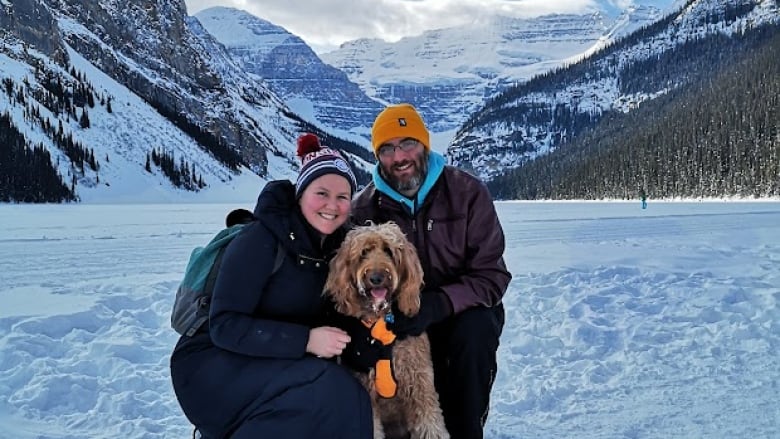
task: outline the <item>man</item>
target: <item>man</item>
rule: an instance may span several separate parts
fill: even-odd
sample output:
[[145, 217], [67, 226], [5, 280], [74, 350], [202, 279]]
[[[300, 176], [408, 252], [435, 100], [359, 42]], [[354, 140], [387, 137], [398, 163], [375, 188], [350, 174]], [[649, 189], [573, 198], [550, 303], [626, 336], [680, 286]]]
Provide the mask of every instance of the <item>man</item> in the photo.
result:
[[490, 391], [496, 374], [496, 353], [504, 321], [504, 310], [501, 301], [511, 279], [503, 259], [505, 245], [503, 232], [487, 187], [475, 177], [454, 167], [445, 165], [444, 157], [430, 149], [430, 135], [415, 107], [408, 104], [387, 106], [377, 117], [372, 127], [372, 144], [378, 163], [373, 172], [373, 181], [353, 200], [353, 222], [359, 225], [369, 220], [380, 222], [395, 221], [417, 249], [425, 275], [420, 314], [410, 319], [397, 312], [390, 328], [400, 338], [427, 332], [431, 342], [436, 387], [448, 429], [453, 438], [479, 439], [483, 437], [483, 429], [488, 413]]

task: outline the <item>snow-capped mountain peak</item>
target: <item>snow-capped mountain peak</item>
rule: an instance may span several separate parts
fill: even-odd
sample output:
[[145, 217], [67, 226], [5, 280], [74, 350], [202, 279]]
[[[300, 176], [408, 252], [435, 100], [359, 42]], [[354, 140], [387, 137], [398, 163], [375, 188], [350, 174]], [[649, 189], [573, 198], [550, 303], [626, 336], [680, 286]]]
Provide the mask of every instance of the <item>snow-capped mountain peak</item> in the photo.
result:
[[309, 117], [312, 123], [319, 124], [336, 133], [367, 143], [368, 131], [375, 116], [382, 108], [381, 104], [371, 99], [355, 84], [350, 81], [345, 73], [323, 62], [304, 41], [281, 27], [241, 10], [222, 7], [216, 7], [201, 11], [195, 15], [207, 31], [226, 47], [234, 62], [246, 72], [256, 75], [296, 113]]
[[406, 37], [392, 43], [374, 39], [362, 39], [342, 44], [339, 49], [321, 55], [325, 61], [342, 70], [374, 99], [384, 102], [410, 101], [421, 110], [430, 129], [435, 132], [444, 132], [456, 129], [491, 96], [507, 87], [563, 65], [573, 58], [659, 18], [662, 10], [648, 7], [655, 4], [662, 6], [672, 0], [658, 0], [650, 2], [630, 2], [639, 6], [648, 4], [644, 14], [627, 14], [625, 6], [619, 10], [626, 16], [613, 19], [603, 13], [599, 6], [579, 14], [555, 14], [532, 18], [517, 18], [494, 14], [461, 26], [427, 31], [418, 36]]

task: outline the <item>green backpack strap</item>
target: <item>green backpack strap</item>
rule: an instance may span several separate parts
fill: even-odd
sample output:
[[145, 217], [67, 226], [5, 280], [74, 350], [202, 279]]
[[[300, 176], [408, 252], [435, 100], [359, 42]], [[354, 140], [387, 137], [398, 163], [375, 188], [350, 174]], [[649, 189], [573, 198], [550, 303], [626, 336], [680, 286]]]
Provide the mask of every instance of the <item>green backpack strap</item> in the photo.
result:
[[214, 263], [218, 256], [229, 243], [242, 229], [243, 225], [237, 225], [221, 230], [205, 247], [197, 247], [192, 251], [186, 268], [184, 277], [177, 290], [171, 314], [171, 327], [181, 335], [194, 335], [205, 320], [203, 316], [208, 314], [207, 309], [203, 312], [202, 307], [208, 305], [208, 298], [204, 301], [202, 296], [211, 294], [210, 290], [203, 288], [210, 276], [216, 276], [217, 271], [212, 270]]
[[[193, 325], [189, 329], [185, 335], [193, 336], [197, 331], [209, 318], [209, 308], [218, 273], [221, 266], [223, 256], [227, 246], [224, 246], [219, 249], [214, 262], [209, 272], [204, 285], [204, 291], [208, 293], [200, 297], [197, 304], [198, 309], [197, 313], [198, 317]], [[285, 250], [282, 245], [281, 241], [277, 241], [277, 248], [273, 267], [269, 277], [277, 273], [283, 264], [285, 257]]]

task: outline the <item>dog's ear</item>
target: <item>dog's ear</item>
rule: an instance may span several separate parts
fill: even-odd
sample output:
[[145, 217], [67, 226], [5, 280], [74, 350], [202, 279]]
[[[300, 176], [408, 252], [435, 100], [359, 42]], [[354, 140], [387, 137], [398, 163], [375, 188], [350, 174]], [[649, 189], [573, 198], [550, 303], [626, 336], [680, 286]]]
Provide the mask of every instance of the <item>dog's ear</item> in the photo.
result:
[[416, 251], [413, 245], [404, 237], [399, 249], [400, 257], [398, 270], [400, 279], [399, 283], [398, 306], [400, 311], [407, 316], [414, 316], [419, 312], [420, 304], [420, 293], [423, 283], [423, 271]]
[[324, 289], [324, 294], [332, 298], [336, 309], [339, 313], [350, 316], [360, 317], [360, 307], [358, 301], [358, 293], [354, 279], [354, 273], [352, 273], [350, 267], [357, 267], [358, 263], [350, 264], [355, 248], [354, 240], [350, 233], [342, 244], [335, 256], [330, 262], [329, 273]]

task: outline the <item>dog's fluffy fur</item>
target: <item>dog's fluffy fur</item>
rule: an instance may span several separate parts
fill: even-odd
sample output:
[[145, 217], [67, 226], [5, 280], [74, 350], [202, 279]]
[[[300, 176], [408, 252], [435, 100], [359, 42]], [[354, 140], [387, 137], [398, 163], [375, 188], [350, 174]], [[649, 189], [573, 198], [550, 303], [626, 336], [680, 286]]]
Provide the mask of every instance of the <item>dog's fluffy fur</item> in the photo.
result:
[[[384, 318], [390, 310], [390, 304], [397, 300], [398, 308], [406, 316], [415, 316], [419, 311], [423, 274], [415, 248], [406, 238], [400, 228], [394, 223], [363, 225], [351, 230], [331, 263], [325, 293], [334, 300], [337, 312], [371, 322]], [[357, 373], [358, 378], [367, 389], [371, 397], [374, 415], [374, 439], [409, 437], [416, 439], [449, 439], [435, 389], [429, 341], [426, 335], [417, 336], [395, 341], [392, 357], [394, 374], [398, 386], [395, 398], [384, 398], [378, 395], [374, 387], [374, 369], [367, 374]]]

